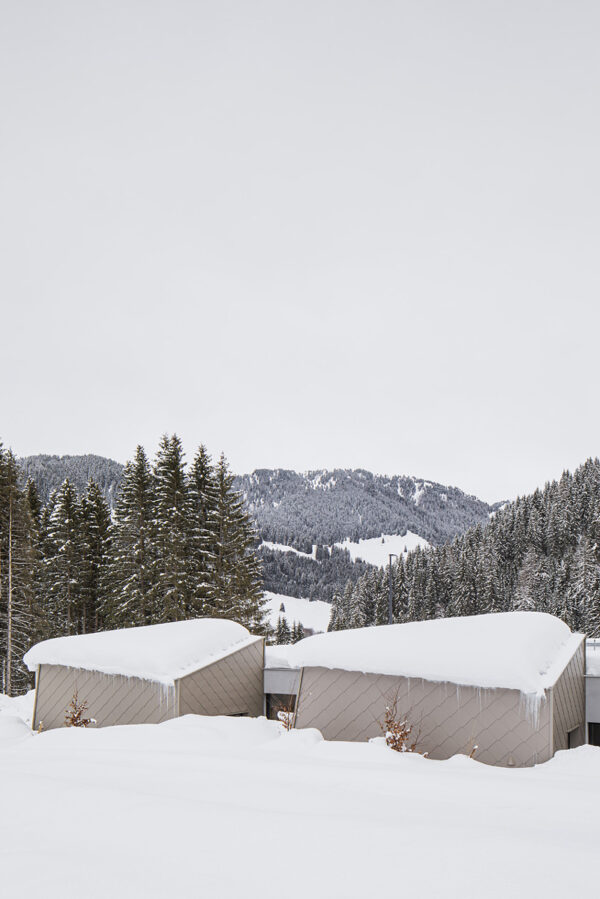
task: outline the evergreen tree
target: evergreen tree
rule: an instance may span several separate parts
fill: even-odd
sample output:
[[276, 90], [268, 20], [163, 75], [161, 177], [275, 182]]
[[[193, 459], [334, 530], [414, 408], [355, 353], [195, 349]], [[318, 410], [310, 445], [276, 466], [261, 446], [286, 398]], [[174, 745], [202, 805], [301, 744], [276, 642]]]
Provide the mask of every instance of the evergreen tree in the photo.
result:
[[305, 638], [305, 632], [303, 626], [301, 622], [295, 622], [292, 631], [292, 637], [291, 642], [295, 643]]
[[114, 519], [110, 532], [110, 546], [103, 579], [103, 601], [101, 605], [101, 617], [109, 627], [144, 625], [155, 622], [154, 593], [156, 570], [154, 495], [154, 485], [148, 460], [142, 447], [138, 445], [133, 462], [128, 462], [125, 467], [124, 478], [115, 508]]
[[82, 611], [82, 632], [96, 631], [102, 626], [101, 611], [103, 606], [102, 583], [105, 565], [108, 553], [110, 540], [110, 512], [97, 483], [91, 479], [88, 484], [86, 495], [81, 499], [81, 521], [85, 584]]
[[156, 553], [156, 578], [153, 590], [155, 613], [158, 621], [173, 621], [186, 619], [191, 611], [193, 591], [190, 552], [193, 538], [192, 507], [188, 483], [185, 473], [183, 448], [177, 434], [170, 437], [164, 435], [160, 444], [154, 468], [155, 512], [154, 529]]
[[215, 472], [209, 455], [205, 447], [201, 444], [192, 465], [189, 474], [189, 490], [192, 516], [190, 535], [190, 568], [193, 585], [193, 611], [195, 615], [210, 615], [218, 612], [218, 604], [214, 590], [214, 574], [218, 548], [218, 493]]
[[86, 577], [81, 517], [81, 505], [74, 489], [67, 479], [56, 493], [54, 506], [48, 525], [46, 545], [45, 585], [47, 592], [50, 612], [55, 630], [65, 635], [83, 633], [85, 615]]
[[275, 632], [275, 641], [277, 645], [286, 645], [292, 642], [292, 636], [285, 616], [279, 616], [277, 626]]
[[221, 455], [215, 474], [216, 487], [215, 534], [216, 538], [214, 568], [214, 594], [215, 612], [224, 617], [239, 621], [254, 632], [261, 632], [265, 627], [261, 567], [255, 551], [257, 540], [255, 528], [246, 510], [243, 497], [233, 489], [233, 479], [224, 456]]

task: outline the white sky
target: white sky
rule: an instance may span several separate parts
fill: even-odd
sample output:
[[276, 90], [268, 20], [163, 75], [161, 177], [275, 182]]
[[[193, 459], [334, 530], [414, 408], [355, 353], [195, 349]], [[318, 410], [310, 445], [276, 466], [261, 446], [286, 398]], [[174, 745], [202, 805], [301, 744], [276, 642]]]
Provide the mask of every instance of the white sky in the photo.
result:
[[19, 454], [96, 452], [124, 461], [141, 441], [153, 452], [162, 431], [178, 431], [190, 455], [201, 440], [215, 453], [223, 448], [236, 472], [261, 467], [362, 467], [381, 472], [411, 474], [453, 484], [491, 501], [527, 491], [600, 451], [598, 385], [600, 202], [600, 3], [574, 0], [473, 0], [238, 2], [5, 0], [0, 5], [0, 294], [2, 305], [1, 439]]

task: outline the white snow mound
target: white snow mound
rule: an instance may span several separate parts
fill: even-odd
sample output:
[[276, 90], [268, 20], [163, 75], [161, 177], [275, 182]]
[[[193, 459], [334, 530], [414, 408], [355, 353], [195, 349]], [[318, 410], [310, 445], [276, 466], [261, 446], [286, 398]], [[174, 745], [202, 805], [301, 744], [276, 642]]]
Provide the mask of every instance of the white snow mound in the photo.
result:
[[60, 665], [112, 674], [136, 677], [169, 685], [175, 680], [227, 655], [233, 649], [238, 650], [258, 639], [240, 624], [228, 620], [202, 618], [191, 620], [57, 638], [41, 642], [30, 649], [24, 656], [24, 661], [30, 671], [34, 671], [41, 664]]
[[565, 623], [546, 613], [524, 612], [508, 612], [466, 617], [450, 618], [333, 632], [309, 637], [290, 647], [277, 647], [278, 651], [285, 650], [285, 658], [291, 667], [319, 667], [420, 678], [437, 682], [448, 682], [485, 688], [503, 688], [516, 689], [526, 694], [538, 694], [554, 683], [583, 637], [572, 633]]

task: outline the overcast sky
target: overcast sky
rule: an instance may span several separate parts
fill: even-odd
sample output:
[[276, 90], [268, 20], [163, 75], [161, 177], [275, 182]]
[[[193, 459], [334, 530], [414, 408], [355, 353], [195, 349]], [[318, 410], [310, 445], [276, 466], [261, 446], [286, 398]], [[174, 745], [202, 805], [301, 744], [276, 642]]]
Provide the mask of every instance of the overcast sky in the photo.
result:
[[0, 153], [1, 439], [19, 454], [96, 452], [125, 462], [140, 441], [153, 453], [162, 431], [178, 431], [190, 456], [199, 442], [226, 454], [236, 472], [262, 467], [363, 467], [377, 472], [411, 474], [454, 485], [492, 501], [525, 492], [600, 452], [599, 376], [600, 216], [600, 3], [563, 0], [365, 2], [146, 0], [0, 1]]

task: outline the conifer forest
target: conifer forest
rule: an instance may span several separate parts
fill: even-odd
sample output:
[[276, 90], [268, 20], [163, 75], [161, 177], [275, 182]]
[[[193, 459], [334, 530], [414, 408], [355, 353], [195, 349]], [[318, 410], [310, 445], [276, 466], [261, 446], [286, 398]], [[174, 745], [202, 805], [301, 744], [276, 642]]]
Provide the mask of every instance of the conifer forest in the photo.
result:
[[386, 624], [390, 618], [388, 609], [391, 574], [393, 622], [415, 621], [438, 617], [520, 610], [548, 612], [561, 618], [574, 630], [593, 636], [600, 636], [600, 460], [590, 459], [573, 473], [565, 472], [561, 478], [527, 496], [519, 498], [495, 512], [486, 526], [477, 525], [452, 541], [436, 548], [414, 550], [386, 569], [371, 570], [333, 597], [330, 630]]
[[141, 445], [127, 464], [112, 514], [98, 484], [91, 479], [82, 493], [67, 479], [42, 503], [34, 480], [24, 480], [14, 453], [0, 446], [0, 653], [4, 692], [11, 694], [23, 690], [29, 679], [21, 664], [23, 653], [35, 642], [57, 636], [86, 633], [110, 628], [152, 624], [203, 616], [233, 618], [256, 632], [264, 632], [261, 566], [255, 552], [256, 532], [223, 455], [214, 464], [202, 445], [190, 465], [186, 467], [181, 441], [176, 435], [163, 437], [152, 465]]

